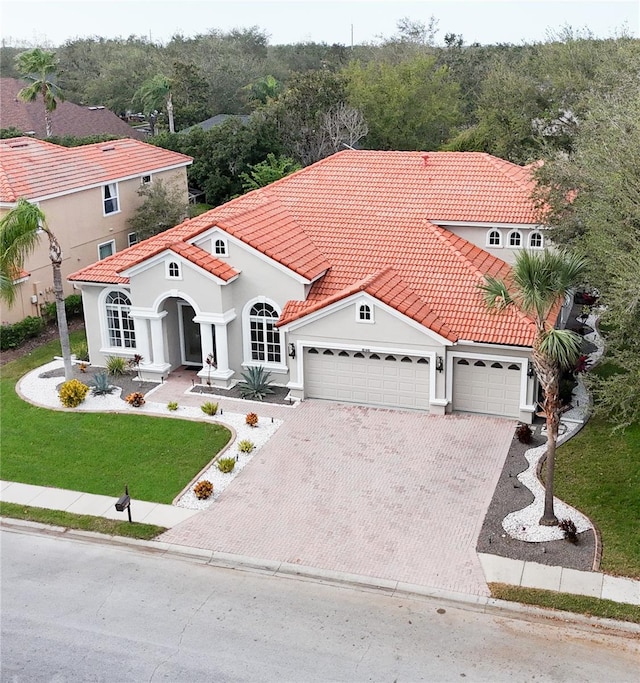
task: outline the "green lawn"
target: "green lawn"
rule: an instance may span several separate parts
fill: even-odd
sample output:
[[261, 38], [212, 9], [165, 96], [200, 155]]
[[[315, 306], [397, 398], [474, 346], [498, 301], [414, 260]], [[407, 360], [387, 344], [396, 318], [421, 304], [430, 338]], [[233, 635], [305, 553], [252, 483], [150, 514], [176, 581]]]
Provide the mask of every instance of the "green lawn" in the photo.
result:
[[579, 434], [559, 449], [557, 454], [555, 484], [556, 495], [589, 516], [601, 531], [603, 544], [602, 571], [611, 574], [640, 578], [640, 424], [635, 424], [622, 433], [618, 432], [612, 433], [611, 425], [604, 421], [591, 419]]
[[[228, 443], [231, 436], [229, 430], [221, 426], [177, 419], [156, 418], [143, 415], [59, 412], [35, 407], [21, 400], [15, 392], [15, 381], [26, 372], [47, 362], [60, 353], [59, 342], [51, 342], [19, 360], [1, 367], [0, 400], [2, 440], [2, 462], [0, 472], [2, 479], [120, 497], [126, 483], [133, 498], [169, 504], [188, 482]], [[82, 339], [84, 332], [72, 334], [72, 343]]]

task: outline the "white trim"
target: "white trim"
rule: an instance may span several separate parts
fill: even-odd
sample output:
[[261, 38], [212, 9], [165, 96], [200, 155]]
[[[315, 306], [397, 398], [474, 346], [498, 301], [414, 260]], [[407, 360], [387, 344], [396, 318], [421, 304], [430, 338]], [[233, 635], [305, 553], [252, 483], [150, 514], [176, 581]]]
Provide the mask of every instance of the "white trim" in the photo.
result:
[[472, 340], [460, 339], [456, 342], [456, 346], [467, 345], [492, 349], [496, 349], [514, 351], [521, 351], [527, 353], [531, 352], [532, 347], [527, 345], [509, 345], [486, 342], [477, 342]]
[[[119, 271], [120, 276], [129, 278], [134, 277], [163, 262], [170, 260], [178, 262], [183, 268], [188, 267], [210, 279], [217, 284], [221, 286], [228, 285], [240, 276], [238, 274], [225, 281], [173, 251], [168, 246], [165, 250], [129, 268]], [[175, 281], [178, 278], [170, 278]]]
[[[525, 239], [523, 234], [519, 229], [514, 229], [507, 234], [507, 238], [506, 242], [505, 247], [512, 249], [521, 249], [524, 247], [524, 243]], [[520, 244], [516, 245], [511, 244], [511, 239], [513, 235], [518, 235], [520, 239]]]
[[527, 229], [545, 230], [545, 226], [541, 224], [527, 223], [508, 223], [492, 221], [493, 222], [475, 221], [443, 221], [431, 218], [428, 220], [435, 225], [446, 227], [453, 227], [457, 226], [462, 227], [475, 227], [486, 228], [497, 227], [500, 229], [518, 229], [522, 230]]
[[490, 362], [498, 362], [508, 364], [516, 364], [520, 365], [520, 387], [519, 412], [534, 412], [537, 406], [527, 404], [527, 391], [529, 379], [527, 375], [527, 370], [529, 359], [526, 357], [505, 356], [501, 355], [485, 354], [452, 350], [447, 354], [446, 365], [446, 386], [445, 390], [447, 399], [453, 404], [453, 366], [455, 358], [465, 358]]
[[[280, 343], [280, 355], [281, 361], [278, 363], [270, 362], [265, 359], [264, 361], [254, 360], [251, 355], [251, 337], [250, 314], [251, 308], [258, 303], [266, 304], [272, 307], [280, 317], [282, 311], [281, 307], [273, 300], [265, 296], [260, 296], [247, 301], [243, 307], [241, 319], [241, 324], [243, 351], [243, 361], [241, 365], [245, 367], [262, 366], [269, 370], [273, 370], [277, 372], [288, 371], [288, 367], [286, 364], [287, 352], [285, 341], [285, 335], [283, 331], [276, 326], [277, 318], [274, 318], [274, 328], [278, 331]], [[266, 350], [266, 338], [264, 342]]]
[[[544, 249], [544, 245], [545, 239], [543, 233], [539, 230], [532, 230], [528, 236], [527, 243], [527, 247], [532, 250], [538, 251]], [[533, 235], [539, 235], [541, 240], [541, 246], [532, 246], [531, 243]]]
[[[212, 244], [213, 256], [217, 258], [229, 258], [229, 253], [228, 242], [226, 237], [221, 236], [216, 238], [212, 238]], [[218, 242], [222, 243], [223, 253], [217, 253], [217, 244]]]
[[209, 239], [210, 245], [208, 250], [211, 255], [215, 257], [214, 240], [214, 235], [219, 234], [223, 235], [229, 242], [247, 251], [261, 260], [284, 273], [298, 282], [303, 284], [308, 285], [320, 278], [326, 273], [326, 269], [315, 278], [311, 280], [297, 273], [293, 270], [268, 256], [262, 252], [243, 241], [231, 235], [219, 227], [215, 225], [209, 228], [186, 241], [188, 243], [204, 249], [202, 244]]
[[[128, 247], [131, 247], [139, 243], [138, 237], [137, 236], [137, 232], [133, 231], [135, 232], [129, 232], [127, 235], [127, 243]], [[135, 241], [131, 240], [132, 236], [134, 237]]]
[[[46, 195], [41, 196], [37, 196], [33, 198], [25, 197], [31, 201], [44, 201], [55, 198], [102, 187], [106, 184], [125, 182], [130, 180], [139, 178], [143, 175], [148, 175], [150, 171], [140, 171], [133, 174], [113, 179], [104, 179], [91, 184], [76, 187]], [[177, 169], [191, 165], [192, 161], [175, 164], [170, 166], [153, 169], [154, 174]], [[15, 206], [14, 202], [11, 206]]]
[[[486, 232], [485, 241], [485, 247], [495, 249], [503, 248], [504, 244], [503, 238], [502, 231], [496, 227], [492, 227]], [[491, 244], [491, 236], [496, 232], [500, 240], [498, 244]]]
[[410, 326], [419, 331], [439, 345], [450, 346], [454, 343], [430, 329], [405, 315], [385, 303], [366, 293], [358, 292], [323, 308], [286, 324], [280, 326], [279, 329], [289, 333], [343, 309], [353, 305], [355, 299], [359, 299], [371, 301], [376, 307], [392, 315], [402, 322]]
[[[116, 252], [116, 248], [115, 239], [112, 239], [98, 244], [97, 247], [98, 261], [104, 260], [110, 256], [114, 255]], [[112, 249], [111, 253], [106, 256], [102, 256], [100, 251], [101, 247], [108, 246], [106, 245], [111, 245]]]
[[[103, 217], [109, 217], [121, 213], [121, 206], [119, 194], [119, 189], [118, 182], [107, 182], [102, 185], [102, 201]], [[106, 209], [106, 205], [108, 201], [112, 201], [115, 199], [116, 205], [116, 210], [107, 212]], [[106, 195], [106, 189], [111, 187], [115, 188], [115, 196], [107, 198]]]
[[216, 325], [226, 325], [237, 317], [235, 309], [229, 309], [221, 314], [217, 313], [202, 313], [195, 315], [194, 322], [211, 324]]

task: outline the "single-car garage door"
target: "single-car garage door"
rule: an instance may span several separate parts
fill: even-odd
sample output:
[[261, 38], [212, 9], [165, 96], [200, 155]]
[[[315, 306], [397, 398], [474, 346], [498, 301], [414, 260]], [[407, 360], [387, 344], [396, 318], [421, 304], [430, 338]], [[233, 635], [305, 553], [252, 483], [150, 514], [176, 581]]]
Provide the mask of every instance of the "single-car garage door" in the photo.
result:
[[466, 411], [513, 417], [519, 417], [519, 407], [521, 372], [521, 364], [488, 361], [460, 358], [455, 358], [453, 365], [453, 409], [459, 411]]
[[397, 354], [370, 353], [331, 349], [309, 348], [305, 350], [304, 364], [305, 368], [305, 393], [308, 397], [393, 407], [429, 409], [429, 363], [427, 358]]

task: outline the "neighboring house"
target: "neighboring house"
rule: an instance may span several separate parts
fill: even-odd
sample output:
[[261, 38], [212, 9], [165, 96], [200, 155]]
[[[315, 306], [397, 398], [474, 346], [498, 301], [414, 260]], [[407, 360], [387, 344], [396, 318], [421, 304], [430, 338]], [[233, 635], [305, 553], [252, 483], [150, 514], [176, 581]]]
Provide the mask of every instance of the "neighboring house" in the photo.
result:
[[[145, 134], [134, 129], [114, 113], [102, 106], [82, 106], [66, 101], [59, 101], [55, 110], [51, 113], [52, 135], [82, 137], [98, 135], [108, 135], [146, 140]], [[25, 102], [18, 97], [18, 92], [28, 85], [25, 81], [11, 78], [0, 78], [0, 128], [16, 128], [24, 134], [41, 139], [46, 138], [44, 102], [40, 96], [34, 102]]]
[[[0, 140], [0, 216], [10, 210], [21, 197], [39, 206], [61, 245], [63, 254], [62, 272], [66, 295], [73, 293], [73, 286], [66, 282], [67, 275], [79, 268], [124, 249], [137, 241], [128, 225], [128, 220], [143, 200], [137, 192], [141, 185], [159, 180], [178, 183], [187, 201], [187, 180], [186, 167], [193, 161], [190, 157], [131, 139], [125, 139], [70, 148], [31, 138], [20, 137]], [[53, 301], [52, 270], [48, 252], [48, 241], [43, 237], [34, 253], [29, 257], [20, 276], [18, 294], [15, 304], [9, 309], [3, 306], [1, 317], [2, 322], [15, 322], [27, 316], [40, 316], [42, 305]]]
[[512, 306], [499, 314], [487, 311], [478, 285], [486, 274], [507, 277], [510, 268], [498, 255], [510, 259], [517, 248], [542, 248], [544, 237], [531, 196], [531, 171], [483, 153], [343, 151], [259, 190], [248, 193], [112, 257], [74, 273], [71, 278], [82, 290], [91, 362], [101, 367], [110, 355], [141, 355], [140, 375], [145, 379], [159, 381], [180, 365], [194, 365], [203, 381], [208, 377], [207, 356], [213, 354], [216, 366], [209, 377], [214, 385], [230, 387], [248, 366], [265, 366], [277, 384], [287, 386], [293, 398], [315, 397], [367, 404], [418, 409], [438, 414], [451, 411], [474, 411], [531, 421], [536, 409], [536, 387], [529, 359], [535, 332], [535, 323]]
[[250, 119], [250, 115], [218, 114], [204, 121], [179, 131], [181, 133], [186, 133], [196, 128], [200, 128], [205, 131], [208, 131], [215, 127], [220, 125], [229, 119], [236, 119], [243, 124], [247, 124]]

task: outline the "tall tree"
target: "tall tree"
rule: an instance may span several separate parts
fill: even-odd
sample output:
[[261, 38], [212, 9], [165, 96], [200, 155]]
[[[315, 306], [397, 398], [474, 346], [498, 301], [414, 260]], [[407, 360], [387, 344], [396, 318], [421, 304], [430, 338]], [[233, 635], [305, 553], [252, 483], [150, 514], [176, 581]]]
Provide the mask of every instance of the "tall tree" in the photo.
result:
[[10, 305], [15, 301], [16, 293], [15, 277], [23, 268], [25, 260], [35, 249], [42, 233], [47, 235], [49, 242], [49, 255], [53, 272], [53, 287], [56, 304], [57, 319], [65, 372], [65, 379], [72, 379], [72, 368], [70, 346], [61, 271], [62, 251], [59, 243], [53, 232], [48, 228], [45, 215], [38, 207], [20, 197], [15, 207], [0, 219], [0, 297]]
[[188, 206], [184, 193], [179, 187], [165, 184], [161, 179], [141, 186], [137, 194], [145, 199], [128, 221], [129, 227], [135, 232], [139, 241], [166, 230], [182, 222], [188, 216]]
[[263, 187], [284, 177], [302, 168], [295, 160], [288, 157], [276, 157], [274, 153], [269, 153], [264, 161], [257, 164], [249, 164], [250, 171], [241, 173], [242, 185], [244, 191], [246, 192]]
[[45, 122], [47, 139], [52, 135], [51, 113], [57, 108], [58, 101], [63, 101], [64, 97], [60, 89], [51, 79], [57, 73], [58, 64], [54, 53], [35, 48], [35, 49], [21, 53], [16, 58], [17, 63], [22, 79], [28, 81], [29, 85], [18, 92], [19, 99], [29, 102], [35, 101], [40, 94], [42, 96], [45, 110]]
[[485, 302], [489, 309], [501, 310], [508, 306], [515, 306], [535, 321], [536, 329], [532, 355], [534, 368], [544, 395], [542, 407], [546, 419], [547, 439], [544, 512], [539, 524], [549, 526], [558, 524], [553, 502], [555, 457], [561, 406], [559, 387], [562, 371], [574, 366], [580, 352], [581, 338], [575, 332], [565, 329], [556, 329], [550, 319], [551, 315], [558, 312], [559, 307], [572, 288], [577, 285], [585, 270], [586, 263], [580, 257], [563, 252], [546, 250], [539, 254], [524, 250], [518, 254], [508, 282], [488, 276], [480, 287], [484, 294]]
[[145, 113], [151, 113], [155, 110], [166, 109], [170, 134], [175, 132], [172, 95], [173, 81], [162, 74], [157, 74], [150, 79], [144, 82], [134, 97], [142, 103]]

